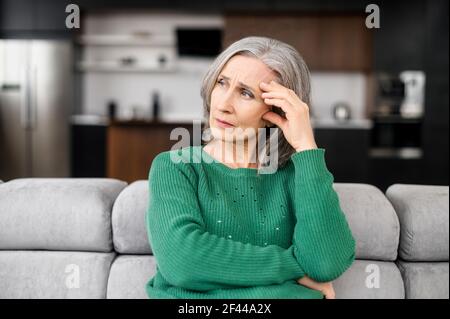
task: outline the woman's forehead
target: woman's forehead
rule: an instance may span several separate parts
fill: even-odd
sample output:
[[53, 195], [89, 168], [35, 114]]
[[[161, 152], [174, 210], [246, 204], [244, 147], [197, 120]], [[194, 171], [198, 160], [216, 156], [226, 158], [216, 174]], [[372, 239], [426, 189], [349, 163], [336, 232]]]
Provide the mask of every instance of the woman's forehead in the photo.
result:
[[238, 80], [244, 82], [245, 84], [252, 85], [258, 87], [260, 82], [265, 81], [269, 81], [276, 78], [275, 73], [261, 61], [257, 58], [237, 55], [233, 57], [227, 62], [222, 70], [221, 74], [226, 76], [232, 79], [237, 77]]

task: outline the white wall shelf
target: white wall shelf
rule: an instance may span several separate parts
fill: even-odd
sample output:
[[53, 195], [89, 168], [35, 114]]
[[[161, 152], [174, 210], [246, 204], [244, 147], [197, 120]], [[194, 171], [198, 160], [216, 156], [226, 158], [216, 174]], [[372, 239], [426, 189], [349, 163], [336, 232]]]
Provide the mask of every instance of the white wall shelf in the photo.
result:
[[97, 34], [83, 35], [77, 38], [77, 44], [83, 45], [96, 46], [148, 46], [162, 48], [172, 48], [176, 46], [176, 41], [174, 35], [168, 35], [145, 33], [136, 33], [134, 34]]
[[173, 65], [163, 67], [152, 64], [147, 64], [141, 63], [137, 65], [123, 65], [118, 61], [105, 61], [97, 62], [79, 61], [77, 64], [77, 71], [86, 72], [137, 72], [160, 73], [171, 73], [177, 71], [177, 66]]

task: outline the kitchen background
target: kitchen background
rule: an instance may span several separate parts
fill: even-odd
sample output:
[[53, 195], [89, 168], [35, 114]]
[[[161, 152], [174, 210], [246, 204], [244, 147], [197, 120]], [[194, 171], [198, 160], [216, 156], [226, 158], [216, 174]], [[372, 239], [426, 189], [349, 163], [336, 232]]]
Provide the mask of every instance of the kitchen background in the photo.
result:
[[318, 146], [326, 149], [327, 163], [337, 182], [370, 183], [384, 190], [393, 183], [406, 183], [448, 185], [448, 0], [377, 1], [380, 11], [380, 29], [368, 29], [365, 25], [367, 1], [216, 1], [77, 1], [81, 18], [79, 29], [66, 29], [66, 7], [71, 1], [41, 0], [0, 0], [0, 180], [27, 177], [112, 177], [130, 182], [147, 178], [152, 159], [159, 153], [169, 149], [178, 141], [169, 137], [174, 127], [183, 127], [192, 132], [192, 120], [203, 120], [202, 101], [200, 97], [201, 78], [216, 55], [229, 44], [245, 36], [256, 35], [273, 37], [291, 44], [302, 54], [311, 70], [312, 84], [312, 120]]

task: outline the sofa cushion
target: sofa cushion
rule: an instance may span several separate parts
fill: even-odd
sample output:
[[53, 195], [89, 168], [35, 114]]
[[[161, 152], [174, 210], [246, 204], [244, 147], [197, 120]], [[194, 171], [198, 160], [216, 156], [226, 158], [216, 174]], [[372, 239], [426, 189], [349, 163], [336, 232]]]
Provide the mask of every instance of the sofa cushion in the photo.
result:
[[403, 281], [399, 270], [394, 262], [375, 261], [365, 260], [355, 260], [351, 267], [343, 274], [333, 282], [337, 300], [338, 299], [403, 299], [405, 295]]
[[112, 216], [112, 222], [114, 249], [121, 254], [152, 254], [145, 224], [145, 219], [148, 203], [148, 181], [142, 180], [133, 183], [126, 187], [119, 195], [114, 204]]
[[399, 261], [398, 266], [401, 272], [404, 281], [406, 296], [409, 299], [449, 299], [449, 262], [411, 262]]
[[109, 269], [115, 253], [74, 252], [34, 251], [0, 251], [0, 299], [6, 298], [11, 299], [26, 299], [55, 298], [59, 299], [74, 298], [105, 298]]
[[389, 199], [392, 203], [399, 217], [401, 225], [401, 233], [399, 251], [399, 255], [403, 260], [412, 261], [449, 261], [449, 186], [416, 185], [394, 184], [387, 189], [386, 194]]
[[112, 250], [111, 219], [111, 212], [114, 201], [121, 190], [126, 186], [125, 182], [113, 179], [67, 178], [31, 178], [13, 180], [1, 185], [0, 190], [0, 249], [36, 249], [59, 250], [96, 251], [108, 252]]
[[145, 288], [146, 284], [156, 273], [156, 260], [154, 256], [122, 255], [115, 259], [111, 267], [108, 283], [107, 294], [107, 298], [114, 299], [148, 299]]
[[374, 186], [366, 184], [335, 183], [334, 188], [338, 195], [341, 208], [345, 214], [356, 241], [356, 259], [367, 259], [393, 261], [396, 259], [400, 231], [398, 218], [391, 204], [380, 190]]

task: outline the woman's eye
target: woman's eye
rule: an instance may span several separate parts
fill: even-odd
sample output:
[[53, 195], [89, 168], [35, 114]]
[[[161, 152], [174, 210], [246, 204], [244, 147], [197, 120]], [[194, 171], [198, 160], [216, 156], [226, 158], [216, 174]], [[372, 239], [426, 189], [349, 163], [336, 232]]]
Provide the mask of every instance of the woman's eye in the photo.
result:
[[242, 94], [243, 94], [250, 98], [253, 98], [253, 95], [250, 91], [244, 90], [243, 89]]
[[[245, 89], [241, 91], [241, 95], [242, 94], [249, 98], [253, 98], [254, 96], [251, 92]], [[221, 86], [224, 86], [225, 84], [223, 79], [218, 79], [216, 83]]]

